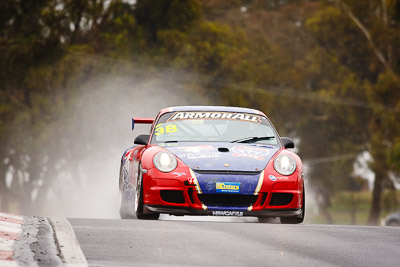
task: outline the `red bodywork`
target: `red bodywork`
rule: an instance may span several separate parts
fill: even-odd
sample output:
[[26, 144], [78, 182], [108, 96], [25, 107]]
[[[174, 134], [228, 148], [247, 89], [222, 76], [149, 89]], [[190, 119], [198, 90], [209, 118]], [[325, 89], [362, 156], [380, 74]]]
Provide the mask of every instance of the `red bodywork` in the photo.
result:
[[[143, 180], [144, 204], [183, 207], [198, 209], [203, 209], [200, 201], [197, 196], [198, 193], [194, 184], [190, 184], [191, 178], [190, 169], [177, 157], [178, 164], [176, 168], [172, 173], [177, 173], [175, 174], [160, 172], [153, 164], [153, 158], [155, 154], [164, 149], [156, 145], [150, 145], [146, 146], [140, 145], [127, 152], [126, 156], [129, 156], [130, 164], [132, 166], [131, 170], [137, 169], [137, 162], [141, 162], [143, 169], [147, 170], [147, 173], [143, 173]], [[266, 209], [298, 209], [302, 207], [303, 184], [303, 178], [301, 174], [303, 173], [302, 164], [300, 158], [294, 153], [285, 149], [280, 149], [270, 161], [264, 171], [264, 179], [259, 194], [260, 195], [267, 193], [267, 197], [261, 206], [262, 197], [259, 197], [252, 210], [254, 211]], [[297, 169], [291, 176], [284, 176], [275, 171], [273, 164], [275, 158], [282, 154], [287, 154], [291, 156], [296, 160], [297, 165]], [[179, 204], [166, 202], [161, 199], [160, 194], [160, 190], [178, 190], [183, 191], [183, 195], [185, 199], [185, 203]], [[273, 206], [269, 205], [271, 199], [272, 193], [293, 193], [293, 200], [288, 205], [282, 206]], [[135, 175], [131, 175], [131, 184], [136, 184], [136, 180]], [[271, 181], [267, 176], [274, 175], [278, 181]], [[189, 194], [193, 197], [195, 203], [191, 203]], [[190, 188], [194, 190], [189, 193]]]

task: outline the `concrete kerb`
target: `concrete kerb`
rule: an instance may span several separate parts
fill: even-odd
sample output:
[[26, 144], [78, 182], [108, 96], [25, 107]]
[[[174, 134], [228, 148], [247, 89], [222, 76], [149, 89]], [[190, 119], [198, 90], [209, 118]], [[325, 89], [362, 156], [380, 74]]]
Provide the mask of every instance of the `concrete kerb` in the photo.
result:
[[87, 260], [82, 251], [79, 244], [71, 225], [66, 218], [48, 218], [49, 223], [53, 228], [55, 239], [56, 244], [60, 252], [60, 257], [63, 262], [64, 266], [80, 266], [84, 267], [88, 266]]

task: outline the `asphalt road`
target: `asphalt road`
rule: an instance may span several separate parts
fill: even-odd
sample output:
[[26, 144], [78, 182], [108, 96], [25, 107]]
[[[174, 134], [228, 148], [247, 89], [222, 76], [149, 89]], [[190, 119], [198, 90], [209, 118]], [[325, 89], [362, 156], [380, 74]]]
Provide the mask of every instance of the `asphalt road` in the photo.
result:
[[400, 227], [380, 227], [325, 225], [296, 225], [262, 224], [250, 221], [236, 220], [229, 222], [192, 220], [188, 221], [182, 220], [171, 221], [165, 220], [158, 221], [99, 219], [69, 219], [77, 238], [90, 266], [247, 266], [400, 266]]

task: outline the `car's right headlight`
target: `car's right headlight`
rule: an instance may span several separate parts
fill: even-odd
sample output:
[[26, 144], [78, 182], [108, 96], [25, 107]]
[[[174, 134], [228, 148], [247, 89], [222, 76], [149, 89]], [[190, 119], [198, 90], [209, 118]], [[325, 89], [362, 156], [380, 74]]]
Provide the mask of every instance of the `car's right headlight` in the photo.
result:
[[291, 156], [287, 155], [281, 155], [277, 157], [276, 157], [274, 161], [274, 167], [277, 172], [283, 175], [287, 176], [293, 174], [296, 169], [297, 166], [295, 161]]
[[176, 167], [177, 165], [177, 161], [174, 155], [170, 153], [165, 151], [161, 151], [156, 154], [153, 159], [154, 166], [160, 171], [163, 172], [169, 172], [173, 171]]

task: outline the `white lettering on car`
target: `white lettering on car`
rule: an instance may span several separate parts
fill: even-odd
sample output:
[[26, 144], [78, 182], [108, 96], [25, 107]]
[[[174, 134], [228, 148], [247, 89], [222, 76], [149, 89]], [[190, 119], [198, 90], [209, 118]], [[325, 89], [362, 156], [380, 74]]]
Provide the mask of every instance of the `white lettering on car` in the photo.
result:
[[214, 216], [232, 216], [241, 217], [243, 216], [243, 212], [241, 211], [213, 211], [212, 214]]
[[194, 119], [217, 119], [238, 120], [247, 121], [257, 123], [261, 123], [262, 117], [263, 116], [258, 115], [241, 113], [229, 112], [176, 112], [166, 121], [168, 122], [177, 120]]

